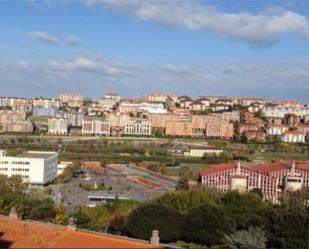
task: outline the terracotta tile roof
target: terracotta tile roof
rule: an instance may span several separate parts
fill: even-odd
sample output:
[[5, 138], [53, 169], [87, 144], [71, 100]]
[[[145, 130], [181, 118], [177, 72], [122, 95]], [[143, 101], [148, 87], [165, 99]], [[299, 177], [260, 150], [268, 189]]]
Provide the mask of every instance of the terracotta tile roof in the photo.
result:
[[151, 245], [146, 242], [130, 239], [126, 237], [115, 236], [87, 231], [81, 230], [75, 230], [62, 226], [39, 222], [31, 221], [25, 221], [9, 218], [4, 216], [0, 216], [0, 247], [8, 247], [15, 248], [133, 248], [158, 248]]
[[230, 164], [220, 164], [212, 165], [212, 166], [207, 168], [203, 170], [202, 171], [200, 175], [203, 176], [209, 175], [212, 174], [223, 171], [229, 170], [237, 167], [237, 165], [232, 163], [228, 163]]
[[266, 163], [255, 165], [249, 166], [245, 166], [244, 168], [255, 171], [261, 173], [265, 174], [271, 172], [285, 170], [290, 168], [290, 166], [284, 163], [276, 162], [274, 163]]

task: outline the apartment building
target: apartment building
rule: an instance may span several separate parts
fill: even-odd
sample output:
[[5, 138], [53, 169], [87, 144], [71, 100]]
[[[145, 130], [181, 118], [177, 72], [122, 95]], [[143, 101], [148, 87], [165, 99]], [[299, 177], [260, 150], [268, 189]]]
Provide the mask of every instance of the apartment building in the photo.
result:
[[68, 121], [67, 119], [59, 118], [50, 118], [52, 119], [48, 119], [48, 132], [49, 134], [53, 134], [64, 135], [68, 133]]
[[56, 114], [58, 110], [56, 107], [48, 107], [38, 106], [34, 106], [32, 111], [32, 115], [35, 116], [40, 116], [55, 117]]
[[231, 190], [246, 191], [250, 191], [254, 189], [260, 189], [264, 199], [268, 199], [276, 203], [282, 192], [286, 190], [296, 190], [302, 187], [309, 187], [309, 164], [299, 162], [295, 164], [288, 162], [265, 162], [263, 163], [225, 164], [214, 165], [203, 170], [200, 174], [202, 185], [213, 188], [216, 188], [223, 192], [226, 192]]
[[108, 93], [102, 98], [98, 101], [98, 105], [105, 110], [112, 110], [112, 109], [120, 100], [120, 96], [118, 94], [114, 93]]
[[55, 116], [56, 118], [63, 119], [67, 119], [68, 121], [68, 126], [81, 127], [83, 122], [84, 116], [85, 115], [81, 109], [77, 111], [58, 111]]
[[193, 135], [193, 127], [191, 122], [190, 121], [180, 120], [175, 120], [171, 121], [167, 121], [166, 123], [165, 134], [166, 136], [177, 137], [192, 137]]
[[125, 123], [124, 126], [124, 134], [128, 135], [145, 136], [151, 135], [151, 125], [149, 121], [147, 120], [131, 119], [130, 121]]
[[69, 107], [75, 108], [78, 107], [82, 107], [84, 100], [83, 96], [82, 96], [79, 94], [72, 94], [74, 95], [68, 94], [63, 94], [59, 96], [60, 104], [61, 106], [66, 105]]
[[18, 111], [31, 112], [32, 110], [32, 100], [26, 99], [27, 98], [11, 97], [1, 97], [0, 100], [0, 107], [7, 108], [8, 108], [13, 111]]
[[9, 122], [9, 121], [13, 122], [22, 120], [26, 120], [26, 112], [24, 111], [18, 111], [4, 110], [0, 110], [0, 123]]
[[206, 137], [211, 138], [230, 139], [233, 137], [234, 131], [233, 124], [220, 122], [218, 123], [207, 123], [206, 126]]
[[296, 130], [290, 131], [288, 130], [284, 132], [281, 138], [283, 142], [292, 143], [304, 143], [305, 141], [305, 134], [304, 134], [301, 132]]
[[58, 99], [39, 98], [34, 98], [32, 99], [33, 107], [54, 108], [59, 108], [60, 106], [60, 100]]
[[92, 118], [88, 117], [83, 120], [82, 127], [82, 134], [85, 135], [104, 135], [109, 136], [111, 133], [111, 121], [100, 118]]
[[0, 150], [0, 173], [9, 177], [13, 175], [20, 175], [24, 181], [28, 183], [33, 187], [42, 187], [47, 184], [54, 180], [57, 176], [58, 164], [58, 152], [29, 151], [17, 156], [7, 156], [6, 150]]
[[146, 98], [148, 102], [157, 102], [166, 103], [168, 99], [172, 100], [173, 102], [177, 102], [177, 98], [176, 94], [170, 93], [151, 93], [147, 95]]
[[267, 118], [279, 118], [283, 119], [286, 114], [294, 114], [300, 117], [305, 117], [303, 116], [309, 115], [309, 108], [308, 106], [302, 107], [295, 107], [277, 106], [266, 106], [262, 108], [262, 114]]
[[271, 124], [267, 126], [267, 134], [273, 136], [280, 136], [289, 129], [288, 126], [281, 124]]
[[8, 121], [0, 123], [0, 132], [13, 132], [24, 133], [28, 133], [33, 132], [33, 123], [28, 120], [19, 120], [15, 121]]
[[123, 113], [133, 113], [144, 112], [162, 114], [167, 113], [167, 111], [163, 103], [159, 103], [141, 102], [134, 102], [125, 101], [121, 102], [118, 108], [118, 112]]

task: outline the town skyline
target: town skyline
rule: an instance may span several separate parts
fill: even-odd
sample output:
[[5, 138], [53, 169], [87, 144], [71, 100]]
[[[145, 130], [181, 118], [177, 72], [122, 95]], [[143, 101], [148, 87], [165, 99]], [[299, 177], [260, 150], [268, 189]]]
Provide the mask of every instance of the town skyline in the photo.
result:
[[196, 97], [202, 92], [208, 95], [253, 96], [274, 99], [293, 99], [307, 102], [309, 75], [309, 51], [307, 47], [309, 27], [307, 2], [291, 1], [274, 2], [262, 1], [185, 1], [181, 2], [171, 1], [120, 1], [89, 1], [13, 1], [1, 3], [2, 14], [0, 31], [3, 39], [0, 44], [1, 59], [0, 64], [2, 95], [13, 96], [41, 96], [52, 97], [64, 92], [80, 92], [89, 97], [100, 97], [101, 93], [114, 91], [124, 96], [135, 96], [150, 92], [175, 92], [179, 95], [186, 94]]

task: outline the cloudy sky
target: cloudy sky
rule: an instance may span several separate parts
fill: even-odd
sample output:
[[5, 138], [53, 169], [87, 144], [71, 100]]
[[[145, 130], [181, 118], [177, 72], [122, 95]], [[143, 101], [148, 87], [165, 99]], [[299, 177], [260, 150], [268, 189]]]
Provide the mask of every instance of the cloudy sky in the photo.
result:
[[264, 1], [242, 0], [194, 1], [111, 0], [101, 1], [97, 0], [75, 1], [64, 0], [20, 1], [0, 1], [0, 77], [1, 95], [18, 96], [40, 96], [53, 97], [63, 92], [80, 93], [86, 96], [97, 98], [112, 90], [124, 96], [136, 96], [152, 92], [172, 92], [194, 96], [209, 95], [252, 96], [279, 99], [297, 99], [309, 103], [309, 1], [283, 0]]

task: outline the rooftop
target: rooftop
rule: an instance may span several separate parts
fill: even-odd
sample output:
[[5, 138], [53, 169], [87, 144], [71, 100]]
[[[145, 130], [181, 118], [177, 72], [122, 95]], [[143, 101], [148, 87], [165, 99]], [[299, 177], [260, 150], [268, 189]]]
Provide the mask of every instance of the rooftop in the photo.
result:
[[75, 248], [141, 248], [156, 248], [145, 241], [137, 240], [126, 237], [110, 235], [109, 234], [93, 232], [84, 230], [76, 230], [63, 226], [34, 221], [14, 219], [4, 216], [0, 216], [0, 247], [3, 248]]
[[19, 155], [17, 155], [17, 157], [24, 158], [31, 158], [46, 159], [55, 154], [56, 154], [56, 152], [52, 152], [36, 151], [27, 151], [29, 152], [25, 152]]

